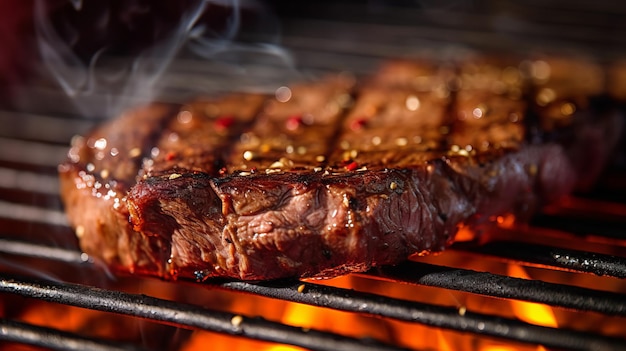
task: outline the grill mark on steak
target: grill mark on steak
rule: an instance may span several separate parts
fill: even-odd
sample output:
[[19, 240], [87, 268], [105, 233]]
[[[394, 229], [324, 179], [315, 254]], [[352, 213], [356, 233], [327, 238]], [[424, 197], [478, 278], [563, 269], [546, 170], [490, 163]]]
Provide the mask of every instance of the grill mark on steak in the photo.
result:
[[[126, 190], [135, 181], [144, 157], [150, 155], [152, 147], [161, 135], [161, 131], [174, 115], [178, 106], [161, 104], [155, 104], [129, 111], [107, 124], [96, 130], [86, 138], [80, 137], [74, 139], [69, 153], [70, 159], [81, 161], [87, 172], [94, 175], [97, 180], [106, 183], [111, 179], [122, 189]], [[135, 127], [127, 128], [128, 124]]]
[[[364, 87], [354, 107], [345, 120], [339, 138], [339, 147], [330, 156], [329, 165], [336, 171], [356, 170], [365, 167], [369, 169], [383, 168], [391, 164], [401, 167], [430, 159], [441, 153], [440, 146], [443, 136], [440, 131], [440, 127], [445, 121], [445, 112], [448, 103], [448, 99], [440, 99], [428, 93], [419, 93], [411, 90], [399, 88], [374, 88]], [[419, 108], [412, 110], [406, 108], [407, 100], [418, 99]], [[403, 121], [412, 121], [404, 124]]]
[[[508, 213], [526, 215], [543, 202], [569, 192], [587, 163], [606, 156], [607, 149], [593, 148], [577, 155], [587, 142], [602, 144], [598, 138], [610, 137], [615, 118], [603, 118], [598, 123], [574, 114], [571, 125], [554, 123], [554, 131], [569, 130], [576, 140], [550, 139], [548, 134], [537, 134], [538, 144], [524, 142], [528, 111], [533, 111], [541, 121], [560, 117], [526, 104], [527, 99], [515, 98], [514, 88], [540, 91], [540, 83], [521, 73], [521, 80], [500, 91], [496, 85], [508, 69], [491, 63], [477, 66], [477, 75], [462, 78], [465, 67], [403, 62], [389, 65], [358, 89], [354, 103], [346, 106], [352, 84], [343, 77], [292, 86], [290, 99], [243, 94], [186, 104], [178, 114], [145, 116], [134, 115], [124, 118], [123, 126], [145, 128], [143, 135], [161, 135], [160, 139], [124, 137], [107, 146], [128, 153], [141, 140], [145, 152], [158, 148], [139, 170], [137, 166], [115, 175], [124, 186], [113, 189], [96, 185], [100, 164], [87, 168], [100, 151], [95, 143], [83, 142], [71, 149], [69, 162], [60, 167], [62, 193], [70, 220], [80, 237], [81, 247], [89, 254], [101, 258], [115, 268], [167, 277], [228, 277], [254, 280], [287, 277], [327, 277], [367, 269], [372, 266], [399, 262], [411, 255], [441, 250], [450, 243], [459, 225], [480, 226], [492, 216]], [[114, 121], [86, 139], [112, 136]], [[479, 118], [457, 118], [472, 111], [484, 103], [485, 113]], [[451, 80], [458, 83], [459, 92], [450, 94]], [[555, 87], [568, 85], [555, 76]], [[511, 118], [511, 112], [521, 114], [520, 119]], [[144, 124], [148, 118], [159, 123]]]
[[[126, 201], [130, 221], [137, 236], [143, 236], [146, 241], [159, 241], [165, 243], [157, 258], [161, 271], [176, 276], [176, 267], [189, 265], [185, 258], [197, 257], [204, 262], [213, 262], [218, 265], [224, 264], [216, 253], [220, 242], [220, 232], [218, 228], [224, 224], [220, 214], [222, 206], [218, 198], [210, 188], [210, 178], [218, 176], [225, 164], [224, 158], [230, 151], [232, 144], [254, 120], [266, 100], [266, 96], [255, 94], [236, 94], [216, 99], [195, 101], [183, 107], [161, 133], [161, 137], [153, 148], [152, 158], [144, 163], [141, 180], [129, 191]], [[208, 234], [199, 239], [189, 229]]]
[[255, 94], [235, 94], [218, 99], [208, 100], [197, 100], [183, 107], [176, 116], [161, 133], [161, 137], [156, 144], [156, 151], [150, 162], [146, 163], [142, 173], [148, 176], [156, 176], [166, 174], [176, 174], [188, 172], [202, 172], [214, 176], [218, 176], [221, 168], [227, 164], [226, 158], [233, 146], [245, 129], [250, 127], [266, 100], [266, 96]]
[[465, 155], [470, 152], [484, 152], [495, 148], [518, 149], [524, 139], [527, 104], [522, 99], [528, 88], [526, 83], [513, 62], [507, 59], [480, 59], [462, 63], [459, 68], [460, 81], [451, 115], [453, 119], [451, 132], [447, 139], [449, 143], [447, 150], [452, 154], [460, 154]]
[[[451, 132], [456, 119], [453, 113], [456, 102], [456, 94], [460, 85], [457, 65], [452, 62], [443, 62], [435, 63], [431, 61], [394, 61], [383, 66], [374, 76], [369, 85], [385, 90], [390, 88], [394, 89], [405, 90], [407, 95], [405, 107], [410, 110], [415, 107], [415, 111], [422, 109], [420, 97], [426, 96], [427, 100], [438, 101], [446, 105], [442, 120], [437, 120], [433, 124], [437, 124], [429, 134], [426, 151], [447, 150], [449, 146], [445, 135]], [[401, 108], [403, 104], [398, 104], [397, 108]]]
[[353, 81], [347, 77], [339, 76], [308, 84], [298, 84], [290, 88], [290, 97], [284, 101], [277, 99], [270, 99], [250, 129], [242, 135], [225, 161], [229, 174], [236, 171], [249, 173], [258, 171], [273, 173], [287, 171], [310, 170], [317, 167], [323, 167], [333, 144], [333, 137], [344, 114], [344, 109], [350, 98]]

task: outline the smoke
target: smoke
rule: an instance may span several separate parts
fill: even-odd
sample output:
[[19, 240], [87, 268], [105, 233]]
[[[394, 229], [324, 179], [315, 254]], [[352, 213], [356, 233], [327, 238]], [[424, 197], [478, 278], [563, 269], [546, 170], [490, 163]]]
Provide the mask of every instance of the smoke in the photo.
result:
[[[289, 53], [278, 45], [280, 31], [275, 18], [268, 9], [259, 3], [242, 0], [200, 0], [153, 2], [142, 0], [123, 1], [119, 0], [98, 1], [72, 0], [60, 6], [47, 0], [37, 0], [34, 9], [37, 48], [47, 73], [73, 103], [78, 113], [84, 116], [107, 117], [116, 115], [130, 106], [146, 103], [158, 98], [168, 89], [187, 90], [186, 93], [211, 91], [216, 85], [210, 76], [198, 75], [187, 80], [173, 76], [173, 64], [178, 62], [178, 69], [190, 60], [222, 65], [221, 74], [239, 75], [246, 84], [251, 85], [249, 74], [253, 61], [272, 60], [271, 64], [292, 70], [294, 63]], [[242, 17], [244, 13], [264, 28], [244, 28], [247, 24]], [[260, 33], [251, 39], [249, 32]], [[180, 95], [165, 100], [176, 100]]]

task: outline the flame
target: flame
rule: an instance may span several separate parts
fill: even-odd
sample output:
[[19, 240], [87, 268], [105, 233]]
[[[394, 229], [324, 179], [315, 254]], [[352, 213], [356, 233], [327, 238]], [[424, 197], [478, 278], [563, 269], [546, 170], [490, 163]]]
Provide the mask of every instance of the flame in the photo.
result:
[[[515, 346], [502, 344], [497, 344], [493, 343], [495, 344], [485, 346], [480, 349], [482, 351], [519, 351], [520, 347], [519, 346]], [[533, 351], [547, 351], [547, 349], [539, 344]]]
[[503, 345], [492, 345], [490, 346], [486, 346], [484, 349], [483, 347], [483, 351], [516, 351], [516, 348], [511, 346]]
[[[261, 316], [269, 320], [281, 322], [288, 325], [331, 332], [358, 338], [367, 337], [408, 348], [442, 350], [446, 351], [469, 349], [485, 351], [511, 351], [515, 350], [546, 351], [544, 347], [524, 344], [512, 345], [505, 341], [478, 337], [460, 332], [444, 330], [419, 324], [376, 318], [251, 295], [201, 289], [198, 295], [189, 295], [182, 301], [194, 301], [209, 308], [221, 308], [240, 315]], [[382, 281], [360, 276], [347, 276], [316, 283], [368, 292], [406, 300], [425, 301], [439, 305], [460, 306], [467, 311], [494, 314], [511, 315], [530, 323], [554, 327], [558, 326], [554, 311], [540, 304], [500, 299], [486, 299], [477, 295], [446, 291], [442, 293], [441, 289]], [[26, 322], [103, 338], [118, 339], [123, 332], [137, 333], [139, 342], [155, 331], [146, 329], [132, 319], [130, 324], [121, 325], [111, 314], [60, 305], [38, 302], [25, 309], [20, 318]], [[203, 350], [210, 346], [211, 350], [229, 350], [303, 351], [298, 347], [271, 343], [205, 331], [194, 331], [181, 340], [179, 350], [186, 351]], [[171, 299], [181, 298], [181, 294], [188, 293], [189, 286], [160, 282], [153, 284], [142, 282], [144, 290], [136, 291]], [[522, 278], [529, 278], [530, 274], [521, 266], [511, 265], [507, 268], [509, 275]], [[210, 306], [211, 301], [218, 301], [219, 307]], [[178, 289], [167, 293], [165, 286]], [[493, 262], [485, 261], [484, 266], [488, 268]], [[454, 257], [445, 253], [438, 258]], [[133, 336], [125, 336], [130, 341]], [[3, 306], [0, 302], [0, 312]]]
[[268, 348], [268, 351], [301, 351], [302, 349], [297, 347], [284, 345], [279, 345], [275, 346]]
[[440, 328], [436, 331], [437, 341], [439, 346], [439, 350], [442, 351], [452, 351], [456, 349], [450, 344], [449, 340]]
[[[25, 322], [37, 325], [44, 325], [57, 329], [70, 331], [75, 330], [83, 330], [99, 319], [99, 312], [90, 310], [84, 310], [69, 306], [55, 306], [58, 308], [33, 309], [29, 309], [22, 317]], [[93, 328], [97, 336], [108, 337], [115, 334], [116, 331], [113, 325], [107, 323], [98, 328]]]
[[[512, 300], [511, 304], [516, 317], [526, 322], [538, 325], [552, 327], [559, 327], [553, 309], [545, 305], [534, 303]], [[526, 279], [531, 279], [527, 272], [520, 265], [510, 265], [507, 273], [511, 276]]]
[[180, 351], [215, 350], [242, 351], [254, 350], [265, 351], [305, 351], [301, 348], [287, 345], [274, 345], [270, 343], [221, 334], [202, 331], [195, 331], [189, 339], [180, 349]]
[[[189, 285], [144, 279], [137, 279], [134, 283], [140, 286], [133, 288], [126, 287], [119, 289], [133, 293], [142, 293], [166, 299], [193, 303], [205, 307], [253, 317], [257, 316], [296, 327], [325, 331], [357, 338], [370, 338], [407, 348], [441, 350], [510, 351], [514, 350], [547, 351], [544, 347], [534, 345], [518, 344], [456, 331], [445, 330], [420, 324], [367, 316], [257, 296], [207, 288], [200, 285]], [[406, 300], [459, 308], [459, 314], [469, 312], [499, 315], [508, 318], [517, 318], [528, 323], [551, 327], [572, 327], [576, 329], [623, 335], [626, 330], [599, 315], [587, 314], [581, 318], [578, 313], [560, 309], [554, 310], [541, 304], [504, 299], [495, 299], [472, 294], [424, 286], [417, 286], [374, 279], [367, 276], [349, 275], [333, 279], [310, 282]], [[89, 336], [117, 339], [124, 333], [135, 333], [135, 336], [124, 336], [128, 341], [141, 345], [154, 332], [131, 318], [128, 324], [118, 323], [115, 314], [97, 312], [66, 306], [37, 302], [27, 305], [19, 318], [28, 323], [48, 326]], [[542, 279], [564, 283], [572, 283], [572, 276], [563, 272], [536, 270], [486, 258], [479, 260], [467, 253], [451, 250], [438, 255], [415, 258], [422, 262], [491, 272], [526, 279]], [[205, 349], [235, 351], [241, 350], [302, 351], [298, 347], [248, 339], [206, 331], [180, 331], [177, 350], [190, 351]], [[621, 281], [615, 281], [616, 286], [603, 286], [610, 290], [623, 290], [625, 284]], [[14, 308], [0, 300], [0, 312]], [[595, 279], [587, 275], [580, 278], [577, 274], [576, 279]]]
[[516, 217], [512, 214], [504, 214], [506, 215], [493, 216], [489, 217], [487, 226], [484, 228], [480, 224], [471, 226], [463, 224], [460, 224], [455, 235], [454, 242], [469, 242], [479, 240], [483, 241], [486, 240], [485, 236], [480, 234], [486, 231], [493, 231], [492, 223], [496, 224], [498, 228], [507, 229], [515, 228], [516, 222]]
[[476, 232], [469, 227], [464, 225], [461, 225], [458, 229], [457, 233], [455, 236], [455, 241], [458, 242], [468, 242], [473, 240], [477, 237]]

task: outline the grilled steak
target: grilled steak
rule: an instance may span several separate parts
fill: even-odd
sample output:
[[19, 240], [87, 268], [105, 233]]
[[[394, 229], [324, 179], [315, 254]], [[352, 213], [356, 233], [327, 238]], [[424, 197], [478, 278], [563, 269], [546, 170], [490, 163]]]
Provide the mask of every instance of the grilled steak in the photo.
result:
[[442, 250], [452, 242], [459, 226], [481, 226], [494, 216], [511, 213], [523, 218], [541, 205], [591, 181], [600, 170], [620, 120], [611, 111], [599, 116], [592, 114], [591, 97], [603, 94], [603, 78], [594, 64], [575, 62], [580, 66], [574, 74], [566, 67], [575, 63], [563, 60], [518, 61], [480, 58], [460, 63], [392, 62], [361, 83], [345, 75], [279, 88], [274, 96], [240, 94], [197, 100], [183, 106], [154, 105], [131, 111], [85, 137], [74, 139], [68, 161], [60, 167], [63, 200], [83, 250], [117, 269], [167, 277], [226, 277], [255, 280], [289, 277], [329, 277], [405, 260], [411, 255]]

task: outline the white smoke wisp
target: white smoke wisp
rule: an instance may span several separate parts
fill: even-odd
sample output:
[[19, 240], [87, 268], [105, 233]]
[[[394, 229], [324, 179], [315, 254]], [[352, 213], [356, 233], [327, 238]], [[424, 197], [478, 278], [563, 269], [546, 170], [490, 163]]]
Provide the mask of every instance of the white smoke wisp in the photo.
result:
[[[248, 43], [244, 44], [238, 43], [234, 40], [237, 34], [237, 30], [241, 25], [241, 13], [237, 11], [233, 11], [232, 15], [228, 20], [228, 24], [224, 33], [217, 33], [209, 29], [204, 25], [197, 26], [191, 33], [188, 48], [199, 56], [209, 59], [218, 56], [222, 53], [240, 53], [252, 55], [265, 55], [276, 58], [281, 63], [288, 67], [295, 68], [295, 63], [290, 53], [276, 42], [267, 42], [251, 44]], [[266, 21], [268, 25], [274, 25], [278, 23], [278, 19], [271, 17]], [[244, 5], [249, 8], [257, 6], [259, 3], [249, 2]], [[238, 8], [240, 5], [239, 0], [233, 0], [233, 8]], [[265, 11], [262, 8], [256, 7], [256, 11]], [[275, 31], [279, 31], [279, 28], [274, 28]], [[280, 37], [276, 33], [275, 38]]]
[[[109, 117], [117, 115], [131, 106], [147, 103], [156, 99], [169, 84], [163, 80], [172, 70], [172, 63], [179, 59], [181, 53], [193, 53], [196, 61], [209, 63], [215, 61], [227, 66], [229, 72], [241, 75], [243, 82], [248, 80], [246, 76], [248, 72], [242, 63], [249, 63], [251, 57], [272, 58], [273, 64], [293, 71], [294, 63], [290, 54], [277, 43], [279, 36], [277, 21], [273, 26], [274, 33], [265, 37], [263, 42], [239, 42], [238, 38], [242, 25], [241, 12], [245, 10], [275, 20], [267, 9], [254, 1], [238, 0], [190, 0], [175, 23], [165, 31], [160, 28], [159, 36], [152, 45], [144, 45], [140, 51], [121, 57], [113, 47], [116, 43], [104, 44], [86, 59], [76, 48], [78, 42], [84, 43], [89, 40], [88, 35], [104, 36], [117, 19], [132, 28], [133, 16], [151, 16], [152, 4], [136, 0], [124, 3], [125, 13], [118, 13], [108, 7], [98, 12], [85, 34], [84, 28], [74, 28], [68, 20], [61, 33], [58, 22], [52, 21], [50, 3], [46, 0], [36, 0], [35, 5], [35, 17], [37, 46], [45, 69], [73, 104], [80, 115], [87, 117], [92, 116]], [[220, 30], [207, 21], [207, 15], [214, 8], [221, 8], [227, 18], [221, 18], [225, 24]], [[88, 11], [88, 0], [70, 0], [72, 15], [79, 16]], [[195, 77], [192, 88], [200, 92], [207, 90], [202, 84], [211, 85], [210, 77]]]

